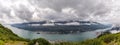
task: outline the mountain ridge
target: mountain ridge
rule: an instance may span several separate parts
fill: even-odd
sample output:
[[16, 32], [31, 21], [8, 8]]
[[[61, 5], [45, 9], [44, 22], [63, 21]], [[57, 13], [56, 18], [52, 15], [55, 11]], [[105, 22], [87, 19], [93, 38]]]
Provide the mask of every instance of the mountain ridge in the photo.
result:
[[[28, 23], [19, 23], [19, 24], [12, 24], [11, 26], [15, 27], [20, 29], [29, 30], [29, 31], [42, 31], [42, 32], [52, 32], [52, 33], [69, 34], [69, 33], [80, 33], [80, 32], [85, 32], [85, 31], [93, 31], [93, 30], [97, 30], [97, 29], [105, 29], [106, 28], [112, 27], [110, 25], [105, 25], [97, 22], [90, 22], [90, 21], [58, 21], [58, 22], [49, 22], [49, 23], [44, 21], [43, 22], [28, 22]], [[47, 25], [47, 23], [49, 24], [53, 24], [53, 25]], [[58, 25], [58, 24], [61, 24], [61, 25]], [[35, 24], [35, 25], [32, 25]], [[77, 22], [75, 23], [75, 22]], [[76, 23], [78, 23], [76, 24]], [[46, 24], [46, 25], [45, 24]]]

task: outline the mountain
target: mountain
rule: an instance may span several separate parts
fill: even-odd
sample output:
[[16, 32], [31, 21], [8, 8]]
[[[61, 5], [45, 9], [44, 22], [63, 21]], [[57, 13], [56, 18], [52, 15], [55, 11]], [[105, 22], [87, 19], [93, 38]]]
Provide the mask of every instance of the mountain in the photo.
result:
[[40, 22], [32, 22], [24, 23], [16, 24], [12, 24], [11, 26], [26, 30], [33, 31], [40, 31], [50, 33], [58, 33], [63, 34], [74, 33], [78, 33], [87, 31], [91, 31], [99, 29], [103, 29], [111, 27], [111, 25], [105, 25], [97, 22], [85, 21], [42, 21]]

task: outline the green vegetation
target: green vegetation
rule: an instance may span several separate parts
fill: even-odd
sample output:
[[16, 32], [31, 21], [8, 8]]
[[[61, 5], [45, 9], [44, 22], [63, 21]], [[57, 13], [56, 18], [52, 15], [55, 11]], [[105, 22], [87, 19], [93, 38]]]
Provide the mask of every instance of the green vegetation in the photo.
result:
[[9, 29], [5, 27], [0, 24], [0, 45], [36, 45], [34, 44], [38, 43], [38, 45], [51, 45], [48, 41], [42, 38], [40, 38], [32, 40], [25, 39], [20, 37], [15, 34]]
[[38, 43], [38, 45], [51, 45], [48, 41], [42, 38], [38, 38], [38, 39], [31, 40], [29, 43], [29, 45], [33, 45]]
[[1, 25], [0, 26], [0, 40], [5, 41], [12, 40], [13, 41], [17, 41], [15, 40], [20, 41], [28, 41], [25, 39], [20, 37], [13, 33], [10, 29], [6, 28]]
[[40, 38], [32, 40], [28, 40], [20, 37], [15, 34], [9, 29], [5, 27], [4, 28], [1, 24], [0, 27], [0, 45], [120, 45], [120, 33], [114, 34], [106, 33], [97, 37], [97, 38], [84, 41], [80, 42], [63, 42], [51, 44], [46, 40], [42, 38]]
[[11, 30], [5, 27], [0, 24], [0, 45], [9, 45], [7, 44], [11, 45], [10, 44], [14, 45], [15, 42], [19, 43], [20, 42], [25, 42], [29, 41], [29, 40], [22, 38], [13, 33]]
[[4, 43], [1, 39], [0, 41], [0, 45], [4, 45]]
[[57, 45], [120, 45], [120, 33], [116, 33], [118, 34], [105, 34], [97, 38], [84, 41], [80, 42], [65, 42], [54, 44]]

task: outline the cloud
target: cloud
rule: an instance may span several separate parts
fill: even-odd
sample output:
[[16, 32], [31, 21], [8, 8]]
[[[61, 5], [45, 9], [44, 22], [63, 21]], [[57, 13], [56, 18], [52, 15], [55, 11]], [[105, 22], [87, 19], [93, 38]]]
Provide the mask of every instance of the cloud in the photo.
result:
[[[112, 13], [117, 10], [115, 10], [116, 8], [113, 6], [119, 6], [118, 3], [119, 5], [118, 1], [119, 3], [120, 1], [116, 0], [117, 1], [111, 0], [0, 0], [0, 22], [4, 23], [8, 23], [8, 24], [12, 23], [25, 22], [37, 21], [48, 20], [56, 20], [54, 21], [63, 20], [83, 20], [98, 21], [105, 21], [112, 22], [112, 20], [119, 20], [118, 16], [119, 18], [120, 16], [115, 14], [118, 14], [116, 13]], [[116, 16], [114, 17], [112, 19], [112, 16]], [[118, 8], [116, 9], [119, 11]], [[118, 21], [113, 21], [116, 22]]]

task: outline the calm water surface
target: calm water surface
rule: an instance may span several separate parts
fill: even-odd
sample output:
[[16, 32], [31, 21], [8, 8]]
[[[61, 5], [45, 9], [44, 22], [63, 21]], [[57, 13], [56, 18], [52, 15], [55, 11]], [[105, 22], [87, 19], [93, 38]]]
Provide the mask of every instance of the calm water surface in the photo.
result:
[[99, 30], [94, 31], [82, 32], [78, 34], [36, 34], [39, 32], [36, 32], [25, 30], [20, 29], [13, 27], [9, 25], [6, 25], [7, 27], [11, 29], [14, 33], [21, 37], [29, 39], [43, 38], [44, 38], [48, 40], [54, 40], [52, 41], [56, 40], [60, 40], [71, 41], [83, 41], [83, 40], [96, 38], [100, 33], [101, 32], [104, 30], [101, 31]]

